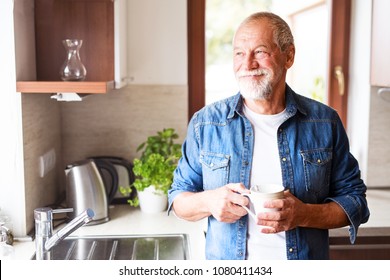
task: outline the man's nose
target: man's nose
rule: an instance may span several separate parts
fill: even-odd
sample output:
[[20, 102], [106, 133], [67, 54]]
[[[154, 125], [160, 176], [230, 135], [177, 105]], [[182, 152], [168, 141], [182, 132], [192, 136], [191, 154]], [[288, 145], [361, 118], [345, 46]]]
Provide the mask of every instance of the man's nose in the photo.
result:
[[258, 62], [257, 61], [252, 54], [247, 54], [243, 62], [244, 66], [247, 70], [257, 69], [259, 66]]

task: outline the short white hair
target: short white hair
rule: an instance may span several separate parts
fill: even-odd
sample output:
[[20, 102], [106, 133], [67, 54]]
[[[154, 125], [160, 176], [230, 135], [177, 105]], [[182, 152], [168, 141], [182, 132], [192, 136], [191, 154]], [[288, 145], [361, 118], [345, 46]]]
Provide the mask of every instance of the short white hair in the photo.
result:
[[290, 45], [294, 45], [294, 39], [290, 28], [288, 24], [279, 16], [273, 13], [269, 12], [258, 12], [249, 16], [240, 24], [239, 28], [250, 23], [256, 22], [260, 21], [264, 19], [268, 20], [273, 28], [273, 33], [275, 42], [283, 53]]

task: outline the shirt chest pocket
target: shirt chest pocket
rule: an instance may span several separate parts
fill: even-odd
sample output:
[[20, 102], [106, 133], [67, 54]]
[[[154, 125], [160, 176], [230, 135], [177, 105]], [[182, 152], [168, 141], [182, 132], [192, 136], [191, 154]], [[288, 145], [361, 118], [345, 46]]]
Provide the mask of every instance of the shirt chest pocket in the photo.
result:
[[200, 161], [202, 165], [203, 179], [203, 185], [204, 189], [214, 189], [223, 186], [227, 184], [229, 180], [229, 171], [230, 155], [208, 152], [203, 152], [202, 150], [200, 157]]
[[329, 189], [330, 177], [332, 158], [332, 149], [315, 149], [317, 150], [301, 151], [301, 155], [303, 159], [303, 165], [305, 181], [306, 190], [310, 192], [315, 195], [318, 200], [324, 198], [328, 195]]

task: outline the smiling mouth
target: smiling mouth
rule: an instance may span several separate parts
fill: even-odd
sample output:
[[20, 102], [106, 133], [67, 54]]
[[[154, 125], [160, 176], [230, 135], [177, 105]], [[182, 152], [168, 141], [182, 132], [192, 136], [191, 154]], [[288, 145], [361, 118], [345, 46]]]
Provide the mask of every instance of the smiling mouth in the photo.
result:
[[239, 78], [258, 77], [266, 75], [264, 74], [251, 74], [247, 75], [239, 75]]
[[267, 72], [263, 70], [256, 70], [254, 71], [242, 71], [237, 73], [238, 78], [245, 78], [258, 77], [267, 75]]
[[257, 80], [264, 79], [266, 75], [264, 74], [251, 74], [249, 75], [242, 75], [238, 76], [238, 79], [243, 80]]

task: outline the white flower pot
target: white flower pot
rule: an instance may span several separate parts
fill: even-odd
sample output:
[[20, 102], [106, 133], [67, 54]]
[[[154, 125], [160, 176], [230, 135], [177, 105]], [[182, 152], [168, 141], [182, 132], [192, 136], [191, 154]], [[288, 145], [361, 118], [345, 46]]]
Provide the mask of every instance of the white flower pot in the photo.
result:
[[167, 195], [163, 193], [160, 191], [156, 191], [154, 186], [153, 185], [143, 190], [145, 191], [139, 191], [138, 194], [139, 201], [141, 210], [142, 211], [146, 213], [157, 213], [165, 211], [167, 209], [168, 201]]

